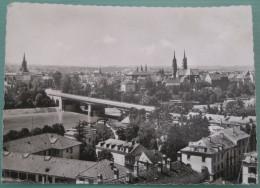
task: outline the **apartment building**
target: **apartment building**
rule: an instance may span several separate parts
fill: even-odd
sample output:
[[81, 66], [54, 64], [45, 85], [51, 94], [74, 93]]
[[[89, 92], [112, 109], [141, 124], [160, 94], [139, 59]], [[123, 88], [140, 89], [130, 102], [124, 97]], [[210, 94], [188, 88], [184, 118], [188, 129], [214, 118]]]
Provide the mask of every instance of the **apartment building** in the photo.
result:
[[188, 165], [193, 169], [199, 172], [208, 171], [210, 176], [209, 178], [211, 182], [221, 177], [224, 178], [230, 178], [238, 175], [243, 157], [243, 153], [247, 152], [249, 139], [250, 135], [241, 130], [237, 127], [230, 128], [224, 129], [218, 132], [200, 140], [196, 142], [190, 142], [188, 146], [180, 150], [178, 158], [179, 160]]
[[5, 151], [23, 153], [34, 154], [38, 155], [51, 156], [64, 158], [71, 159], [79, 159], [81, 142], [76, 141], [57, 134], [50, 133], [46, 133], [46, 134], [37, 135], [11, 141], [4, 143], [4, 147], [3, 148]]
[[258, 165], [257, 158], [257, 152], [252, 152], [248, 153], [245, 153], [242, 165], [242, 184], [258, 184], [258, 176], [257, 163]]
[[124, 166], [133, 166], [134, 164], [139, 158], [143, 152], [147, 151], [147, 149], [138, 143], [137, 143], [134, 141], [128, 142], [120, 140], [112, 139], [108, 139], [108, 140], [100, 142], [96, 146], [96, 153], [98, 156], [98, 153], [104, 150], [108, 151], [109, 153], [110, 151], [113, 156], [115, 165], [116, 164], [118, 164]]

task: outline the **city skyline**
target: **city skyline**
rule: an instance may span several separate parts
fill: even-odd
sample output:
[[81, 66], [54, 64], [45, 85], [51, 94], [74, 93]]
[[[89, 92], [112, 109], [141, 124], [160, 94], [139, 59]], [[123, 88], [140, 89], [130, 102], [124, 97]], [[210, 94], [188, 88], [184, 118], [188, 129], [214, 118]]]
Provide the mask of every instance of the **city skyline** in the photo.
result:
[[[6, 64], [20, 64], [24, 51], [29, 65], [69, 65], [73, 62], [74, 65], [87, 67], [96, 66], [138, 66], [142, 64], [148, 66], [171, 66], [174, 50], [176, 54], [178, 66], [181, 67], [184, 51], [185, 49], [188, 60], [189, 67], [195, 67], [212, 65], [225, 66], [254, 66], [252, 23], [251, 6], [245, 6], [221, 7], [207, 8], [157, 8], [135, 7], [113, 7], [66, 5], [19, 3], [13, 3], [8, 6], [7, 23], [6, 48]], [[175, 19], [168, 19], [171, 17]]]

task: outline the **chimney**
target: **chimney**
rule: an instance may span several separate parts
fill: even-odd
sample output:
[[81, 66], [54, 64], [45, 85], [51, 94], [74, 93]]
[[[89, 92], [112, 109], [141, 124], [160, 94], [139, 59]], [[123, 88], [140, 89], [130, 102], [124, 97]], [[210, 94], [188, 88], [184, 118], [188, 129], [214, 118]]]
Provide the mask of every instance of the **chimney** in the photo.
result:
[[114, 168], [114, 179], [119, 179], [119, 170], [116, 168]]
[[126, 182], [129, 183], [131, 182], [131, 174], [128, 170], [126, 173]]
[[165, 165], [167, 164], [167, 157], [168, 156], [164, 155], [162, 157], [162, 164]]
[[160, 160], [157, 164], [157, 172], [162, 173], [163, 166]]
[[167, 169], [172, 170], [172, 162], [171, 158], [168, 158], [167, 161]]
[[137, 178], [139, 175], [139, 164], [137, 160], [134, 165], [134, 174]]
[[110, 163], [111, 168], [115, 167], [114, 166], [114, 159], [112, 157]]
[[147, 171], [149, 167], [148, 168], [149, 164], [147, 160], [144, 164], [144, 169]]
[[181, 156], [182, 156], [180, 151], [178, 151], [177, 154], [177, 160], [181, 162], [182, 160]]
[[98, 184], [103, 184], [103, 175], [101, 174], [99, 175], [98, 176]]

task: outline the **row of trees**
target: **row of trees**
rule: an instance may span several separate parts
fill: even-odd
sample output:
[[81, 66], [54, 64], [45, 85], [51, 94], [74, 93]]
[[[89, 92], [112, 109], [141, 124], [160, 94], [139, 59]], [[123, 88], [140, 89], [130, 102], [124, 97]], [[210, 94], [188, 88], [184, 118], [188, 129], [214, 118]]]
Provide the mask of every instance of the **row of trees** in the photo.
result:
[[51, 126], [46, 125], [42, 128], [36, 127], [38, 128], [35, 128], [30, 131], [29, 129], [25, 128], [23, 128], [19, 131], [14, 130], [10, 130], [8, 133], [3, 136], [3, 142], [5, 142], [22, 138], [30, 136], [41, 135], [39, 134], [50, 133], [55, 133], [60, 135], [63, 136], [65, 132], [64, 126], [61, 124], [56, 123]]
[[8, 90], [9, 91], [5, 93], [4, 99], [5, 101], [4, 109], [26, 108], [45, 107], [52, 107], [56, 106], [54, 101], [48, 97], [44, 90], [39, 88], [31, 88], [30, 90], [26, 87], [17, 87], [19, 88], [15, 88]]

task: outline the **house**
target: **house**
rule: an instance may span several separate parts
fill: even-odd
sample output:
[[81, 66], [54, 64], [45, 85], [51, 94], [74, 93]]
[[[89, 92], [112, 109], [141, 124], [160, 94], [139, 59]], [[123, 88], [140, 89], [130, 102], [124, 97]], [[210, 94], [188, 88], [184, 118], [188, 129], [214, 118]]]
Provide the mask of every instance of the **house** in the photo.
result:
[[207, 172], [200, 173], [193, 170], [191, 168], [184, 164], [179, 161], [172, 162], [170, 158], [165, 157], [165, 160], [160, 161], [154, 165], [152, 165], [148, 163], [140, 164], [143, 162], [137, 162], [135, 163], [133, 173], [131, 172], [127, 172], [126, 176], [121, 177], [113, 181], [107, 182], [110, 184], [152, 184], [156, 185], [169, 184], [176, 184], [180, 185], [181, 184], [197, 184], [202, 182], [206, 179], [208, 175]]
[[229, 86], [229, 80], [227, 75], [225, 74], [215, 73], [211, 73], [209, 74], [205, 77], [205, 81], [209, 83], [213, 88], [218, 87], [219, 87], [223, 90], [227, 90], [228, 84]]
[[98, 162], [69, 159], [47, 156], [43, 156], [25, 153], [7, 152], [3, 152], [2, 159], [2, 179], [12, 178], [14, 180], [21, 180], [25, 182], [36, 183], [48, 184], [61, 183], [74, 183], [80, 184], [85, 183], [90, 184], [95, 183], [100, 183], [99, 180], [106, 182], [116, 180], [123, 176], [132, 171], [127, 168], [117, 164], [111, 164], [111, 162], [107, 160], [103, 160]]
[[96, 153], [98, 156], [98, 153], [105, 150], [106, 151], [111, 152], [111, 155], [112, 153], [114, 159], [114, 163], [117, 164], [124, 166], [133, 166], [136, 161], [140, 158], [141, 154], [145, 151], [147, 151], [148, 150], [135, 141], [128, 142], [120, 140], [112, 139], [108, 139], [108, 140], [100, 142], [96, 146]]
[[121, 84], [120, 91], [121, 89], [121, 91], [126, 93], [131, 91], [134, 92], [136, 91], [135, 84], [131, 81], [123, 81]]
[[244, 158], [242, 162], [242, 184], [258, 184], [258, 175], [257, 164], [258, 166], [257, 157], [257, 152], [249, 152], [251, 153], [246, 153], [244, 154]]
[[137, 71], [133, 71], [125, 74], [125, 75], [128, 80], [132, 80], [133, 81], [138, 82], [148, 79], [150, 79], [152, 74], [150, 73], [152, 72], [144, 71], [139, 71], [135, 70]]
[[42, 184], [57, 183], [76, 183], [76, 178], [79, 173], [95, 165], [97, 162], [84, 161], [80, 160], [60, 158], [58, 157], [44, 156], [26, 153], [8, 152], [3, 152], [2, 159], [2, 176], [5, 178], [12, 177], [10, 178], [25, 180], [38, 183], [41, 182]]
[[148, 164], [152, 164], [154, 165], [158, 163], [160, 160], [161, 162], [163, 158], [163, 154], [161, 152], [154, 150], [146, 150], [148, 151], [144, 151], [141, 155], [139, 159], [139, 163], [140, 162], [144, 164], [146, 162], [150, 163]]
[[124, 166], [117, 164], [112, 161], [106, 159], [101, 161], [100, 161], [95, 164], [89, 168], [83, 171], [78, 174], [76, 180], [76, 184], [104, 184], [123, 178], [128, 174], [126, 173], [131, 173], [131, 170], [130, 170]]
[[4, 143], [4, 150], [6, 151], [13, 152], [26, 153], [39, 155], [50, 156], [73, 159], [78, 159], [80, 154], [80, 148], [81, 142], [67, 138], [66, 137], [51, 133], [44, 133], [46, 134], [37, 135], [11, 141]]
[[238, 175], [240, 169], [240, 165], [243, 157], [243, 153], [247, 152], [247, 146], [249, 138], [248, 134], [236, 127], [224, 129], [211, 135], [196, 142], [190, 142], [188, 146], [180, 150], [178, 159], [184, 163], [188, 165], [194, 170], [198, 172], [205, 170], [209, 172], [210, 177], [210, 181], [216, 180], [221, 177], [224, 178], [228, 178], [233, 177]]

